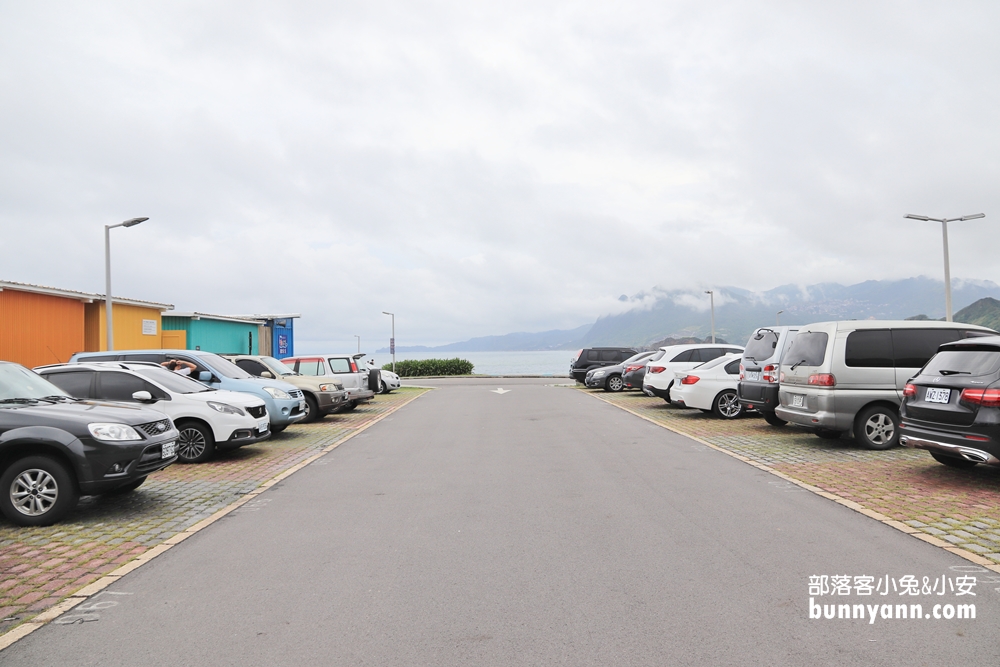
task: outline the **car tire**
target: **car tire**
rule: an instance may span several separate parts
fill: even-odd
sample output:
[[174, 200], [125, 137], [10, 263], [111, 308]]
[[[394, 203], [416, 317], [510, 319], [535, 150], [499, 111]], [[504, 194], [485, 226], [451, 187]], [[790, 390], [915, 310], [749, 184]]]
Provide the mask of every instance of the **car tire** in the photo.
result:
[[178, 461], [182, 463], [198, 463], [206, 461], [214, 454], [215, 448], [214, 438], [210, 429], [200, 423], [188, 421], [176, 425], [179, 432], [177, 443], [177, 449]]
[[9, 465], [0, 477], [0, 511], [12, 522], [21, 526], [46, 526], [57, 522], [76, 506], [79, 494], [74, 477], [65, 464], [49, 456], [29, 456], [18, 460]]
[[837, 440], [841, 438], [843, 432], [829, 429], [824, 429], [820, 428], [814, 430], [814, 434], [818, 437], [822, 439], [831, 440]]
[[380, 382], [380, 385], [378, 393], [381, 394], [388, 394], [390, 390], [389, 389], [385, 381], [384, 380]]
[[340, 411], [343, 412], [348, 412], [352, 411], [356, 408], [358, 404], [358, 400], [351, 400], [344, 404]]
[[321, 417], [316, 399], [308, 394], [306, 394], [304, 398], [306, 406], [305, 409], [305, 416], [301, 421], [301, 423], [311, 423], [320, 419]]
[[623, 391], [624, 387], [624, 382], [621, 376], [617, 374], [613, 374], [605, 381], [604, 388], [605, 391], [615, 393]]
[[273, 434], [271, 435], [280, 433], [287, 428], [287, 424], [285, 425], [277, 425], [279, 426], [271, 425], [270, 428], [270, 432]]
[[977, 462], [972, 461], [959, 457], [950, 456], [932, 451], [930, 453], [936, 461], [944, 465], [955, 468], [964, 469], [972, 468], [977, 465]]
[[774, 411], [762, 411], [763, 416], [766, 423], [772, 426], [780, 427], [787, 425], [787, 421], [778, 417]]
[[855, 438], [863, 447], [874, 450], [887, 450], [897, 445], [899, 436], [899, 416], [895, 409], [882, 405], [873, 405], [863, 410], [857, 415], [854, 425]]
[[105, 495], [116, 495], [125, 494], [135, 490], [141, 486], [146, 481], [147, 477], [143, 476], [128, 483], [114, 489]]
[[668, 404], [672, 404], [672, 400], [669, 398], [672, 387], [674, 383], [671, 381], [668, 385], [667, 390], [666, 388], [665, 396], [662, 397], [664, 401]]
[[722, 419], [736, 419], [742, 416], [745, 412], [745, 408], [738, 401], [737, 393], [732, 390], [724, 390], [717, 395], [713, 401], [712, 411], [715, 416]]

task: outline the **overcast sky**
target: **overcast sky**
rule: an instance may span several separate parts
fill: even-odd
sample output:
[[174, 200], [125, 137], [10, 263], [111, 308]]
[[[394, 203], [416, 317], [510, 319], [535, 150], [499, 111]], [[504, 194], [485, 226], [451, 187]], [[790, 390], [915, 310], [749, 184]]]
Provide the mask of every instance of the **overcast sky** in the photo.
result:
[[1000, 4], [993, 2], [502, 2], [20, 2], [0, 0], [0, 278], [103, 293], [103, 225], [142, 215], [151, 219], [138, 227], [113, 230], [114, 293], [211, 313], [299, 312], [299, 351], [353, 347], [358, 333], [366, 349], [386, 345], [393, 310], [399, 345], [446, 343], [482, 335], [576, 327], [623, 306], [616, 298], [658, 286], [668, 289], [732, 285], [761, 291], [782, 284], [942, 275], [940, 224], [903, 220], [905, 213], [955, 217], [984, 211], [988, 218], [950, 226], [953, 276], [1000, 281], [997, 242], [1000, 237], [1000, 40]]

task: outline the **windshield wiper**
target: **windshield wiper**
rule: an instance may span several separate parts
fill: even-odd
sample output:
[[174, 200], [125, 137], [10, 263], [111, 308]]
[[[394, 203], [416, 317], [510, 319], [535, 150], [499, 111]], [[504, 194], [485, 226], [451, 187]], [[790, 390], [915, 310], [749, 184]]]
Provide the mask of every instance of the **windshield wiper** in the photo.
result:
[[83, 400], [78, 398], [69, 396], [61, 395], [52, 395], [43, 397], [38, 400], [43, 400], [55, 402], [65, 401], [76, 401]]
[[968, 371], [951, 370], [943, 369], [938, 371], [940, 375], [950, 376], [956, 374], [972, 374]]
[[801, 360], [797, 362], [790, 367], [790, 370], [794, 370], [800, 365], [806, 363], [807, 359], [801, 359]]
[[0, 399], [0, 404], [30, 404], [37, 403], [39, 399], [33, 398], [9, 398], [7, 399]]

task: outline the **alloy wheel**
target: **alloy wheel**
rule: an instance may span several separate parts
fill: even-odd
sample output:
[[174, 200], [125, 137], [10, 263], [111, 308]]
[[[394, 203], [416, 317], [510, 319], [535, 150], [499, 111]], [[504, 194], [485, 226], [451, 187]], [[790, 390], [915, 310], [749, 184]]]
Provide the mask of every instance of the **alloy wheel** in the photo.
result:
[[892, 441], [895, 433], [895, 427], [891, 418], [887, 415], [878, 411], [870, 417], [866, 422], [864, 426], [865, 434], [870, 441], [876, 445], [884, 445]]
[[718, 405], [719, 411], [725, 418], [733, 418], [739, 415], [741, 408], [738, 397], [735, 393], [723, 393], [718, 400]]
[[47, 471], [40, 469], [30, 469], [24, 471], [15, 478], [10, 487], [10, 499], [13, 506], [22, 514], [29, 516], [41, 516], [48, 512], [55, 504], [58, 499], [59, 493], [58, 485], [54, 477]]
[[620, 376], [615, 375], [608, 379], [607, 384], [609, 391], [614, 392], [618, 392], [623, 390], [624, 386], [624, 382]]
[[178, 454], [181, 459], [188, 460], [195, 459], [203, 455], [207, 447], [207, 442], [205, 436], [200, 430], [188, 427], [181, 430], [178, 439]]

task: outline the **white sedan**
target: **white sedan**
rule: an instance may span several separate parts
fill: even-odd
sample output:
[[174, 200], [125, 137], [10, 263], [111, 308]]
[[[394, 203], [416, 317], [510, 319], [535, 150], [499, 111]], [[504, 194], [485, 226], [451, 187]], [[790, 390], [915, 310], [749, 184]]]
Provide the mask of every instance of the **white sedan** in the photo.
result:
[[746, 409], [739, 403], [737, 393], [741, 356], [737, 354], [729, 354], [686, 371], [679, 371], [670, 392], [670, 397], [673, 402], [683, 407], [696, 408], [712, 413], [723, 419], [734, 419], [743, 415]]
[[401, 387], [400, 377], [396, 373], [386, 370], [380, 370], [380, 377], [381, 379], [378, 393], [382, 394], [386, 394]]

